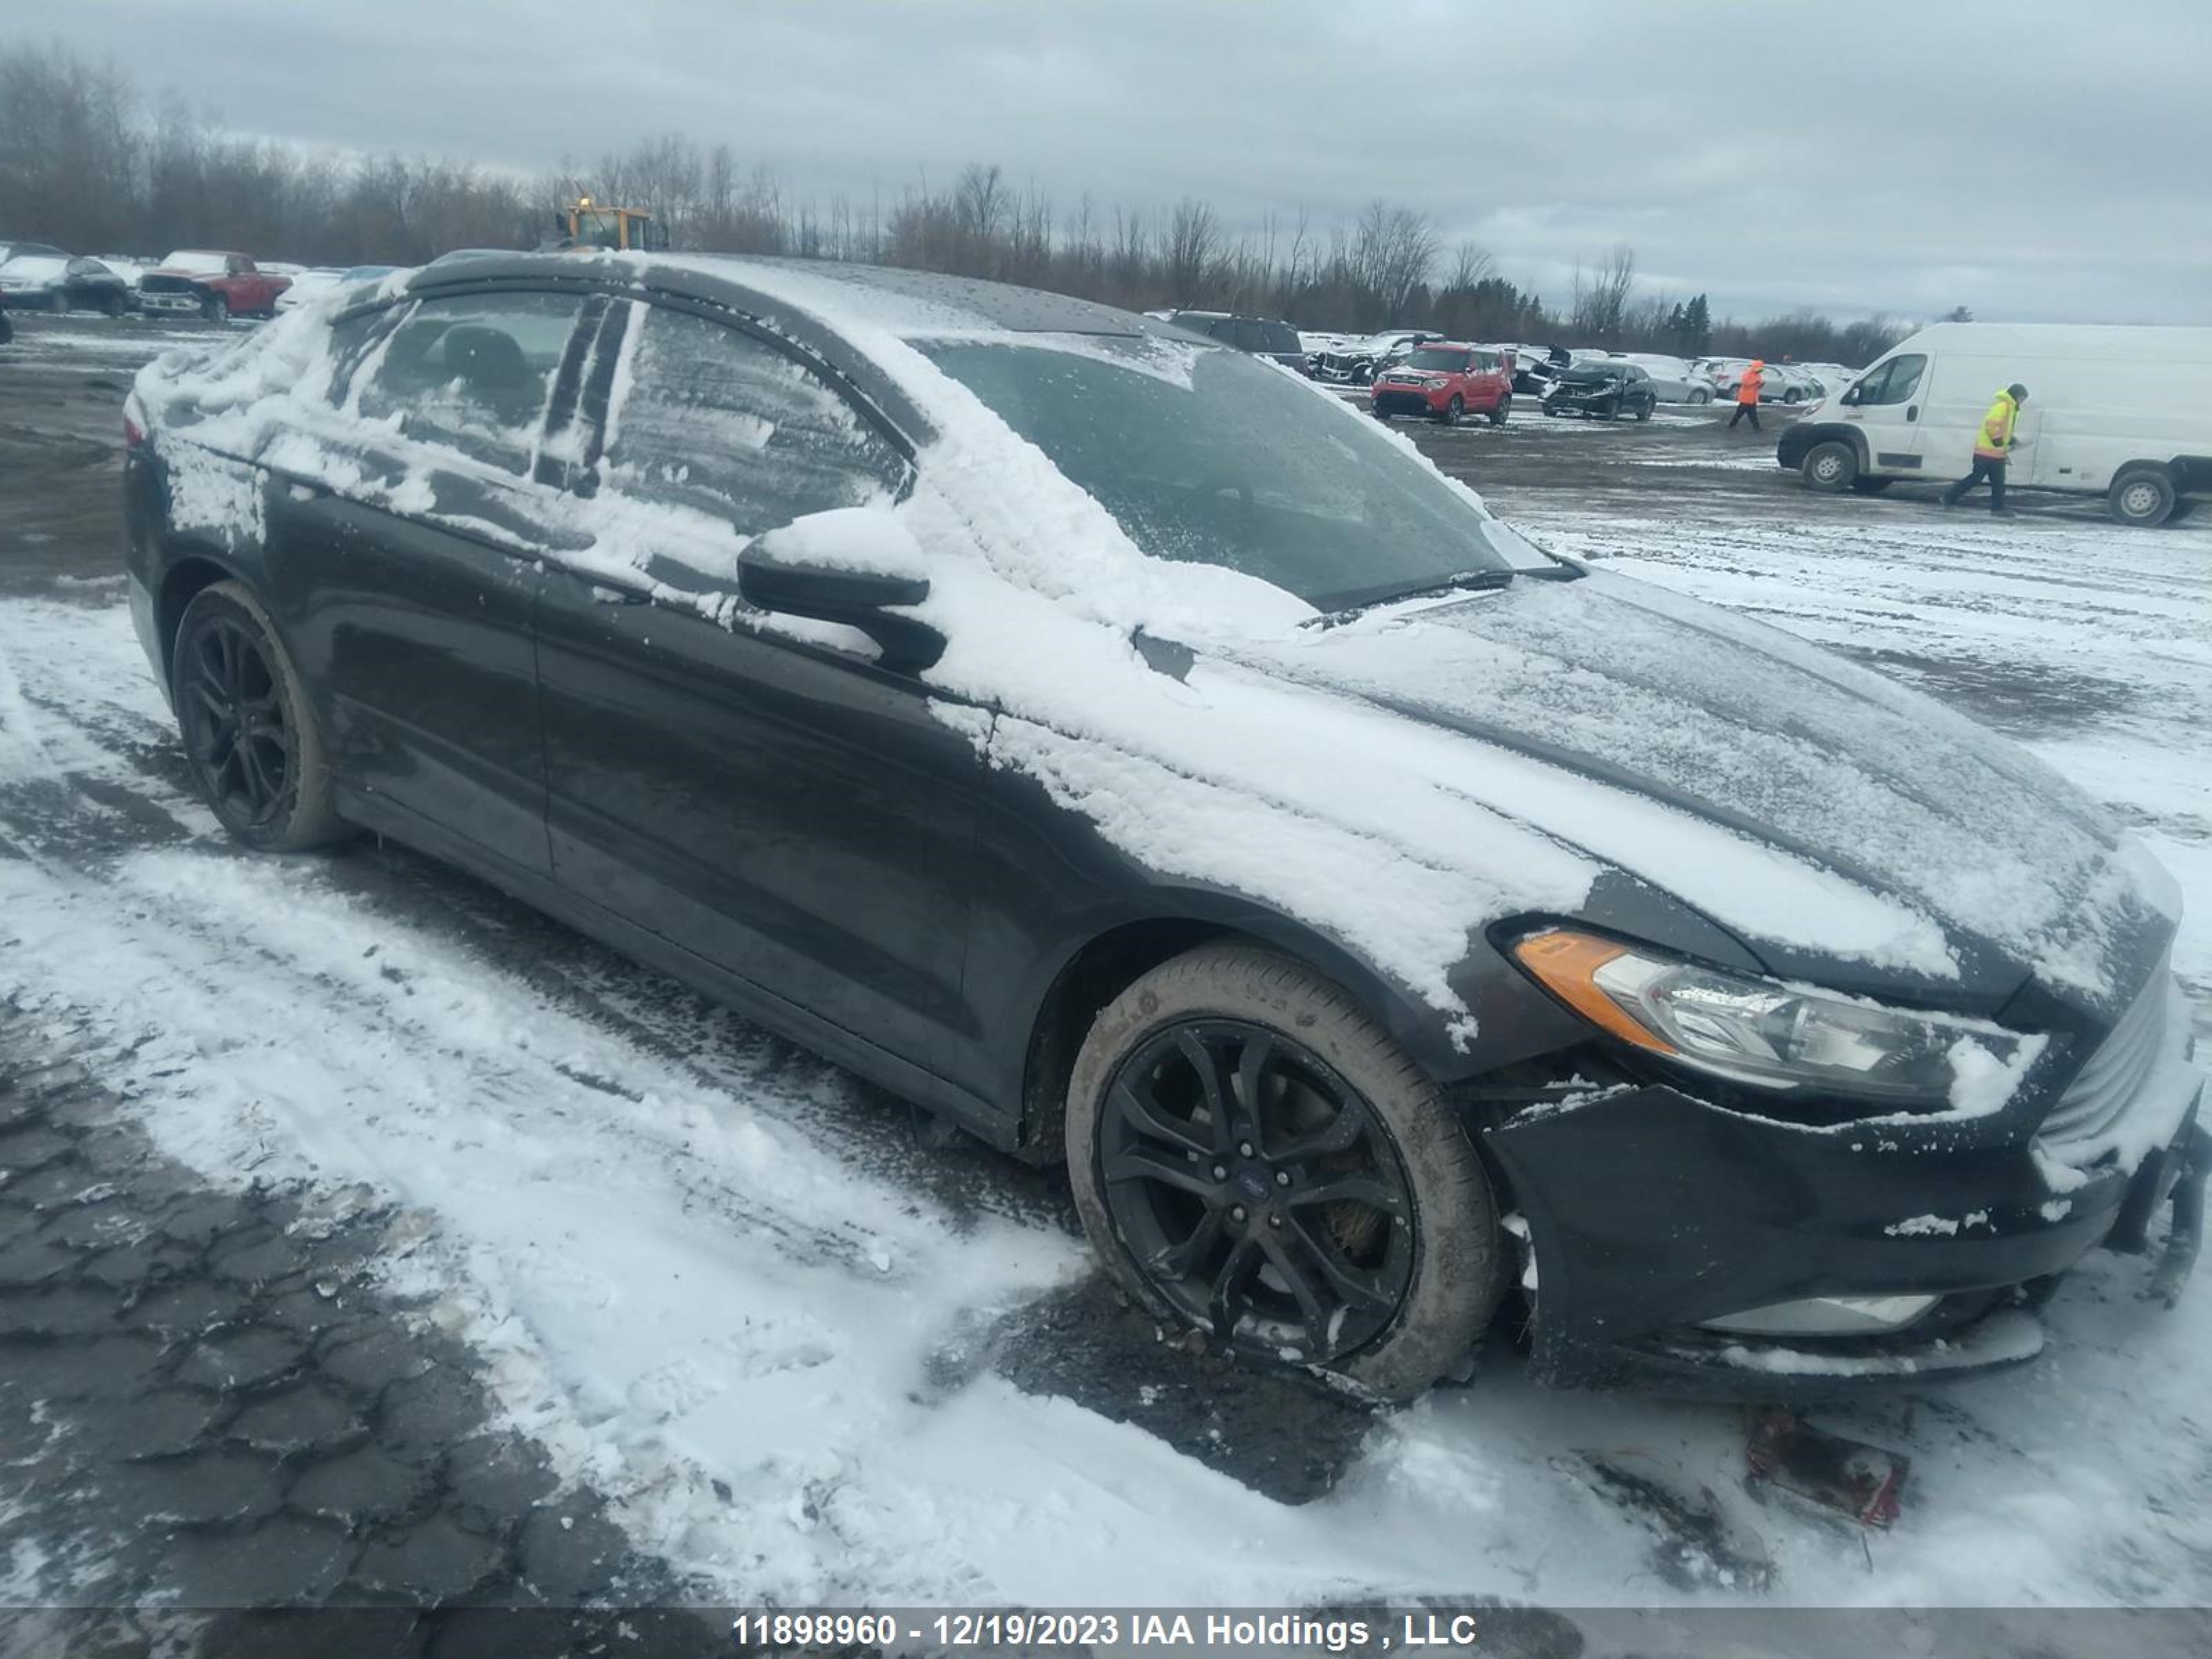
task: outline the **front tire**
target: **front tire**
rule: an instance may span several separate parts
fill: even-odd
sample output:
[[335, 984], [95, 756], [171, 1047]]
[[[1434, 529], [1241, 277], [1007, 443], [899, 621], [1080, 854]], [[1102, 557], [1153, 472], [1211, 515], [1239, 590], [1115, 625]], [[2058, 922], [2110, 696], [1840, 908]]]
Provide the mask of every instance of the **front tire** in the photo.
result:
[[73, 307], [71, 299], [64, 289], [56, 289], [51, 296], [49, 306], [52, 313], [58, 317], [69, 316]]
[[300, 678], [266, 612], [243, 583], [216, 582], [194, 596], [179, 623], [172, 659], [172, 697], [196, 786], [228, 834], [259, 851], [299, 851], [340, 839], [348, 832], [331, 805], [331, 775], [322, 742]]
[[226, 296], [220, 294], [210, 294], [203, 302], [203, 315], [209, 322], [219, 325], [228, 324], [231, 313], [229, 303]]
[[1437, 413], [1437, 418], [1439, 423], [1447, 427], [1456, 427], [1461, 423], [1464, 415], [1464, 401], [1462, 396], [1455, 394], [1449, 400], [1444, 409]]
[[1799, 467], [1808, 486], [1824, 492], [1837, 493], [1854, 486], [1858, 477], [1859, 465], [1856, 451], [1850, 442], [1832, 439], [1816, 444], [1803, 456]]
[[1510, 396], [1500, 398], [1488, 412], [1487, 419], [1493, 427], [1504, 427], [1510, 418], [1512, 405]]
[[1411, 1399], [1456, 1364], [1476, 1343], [1504, 1290], [1504, 1254], [1495, 1200], [1475, 1152], [1432, 1079], [1337, 985], [1299, 962], [1253, 945], [1218, 945], [1194, 950], [1144, 975], [1101, 1012], [1077, 1056], [1069, 1087], [1065, 1133], [1073, 1191], [1087, 1233], [1115, 1279], [1159, 1318], [1206, 1332], [1237, 1355], [1328, 1368], [1385, 1400]]
[[2145, 466], [2123, 471], [2112, 484], [2107, 499], [2109, 514], [2119, 523], [2137, 527], [2155, 527], [2173, 515], [2178, 496], [2170, 477], [2164, 471]]

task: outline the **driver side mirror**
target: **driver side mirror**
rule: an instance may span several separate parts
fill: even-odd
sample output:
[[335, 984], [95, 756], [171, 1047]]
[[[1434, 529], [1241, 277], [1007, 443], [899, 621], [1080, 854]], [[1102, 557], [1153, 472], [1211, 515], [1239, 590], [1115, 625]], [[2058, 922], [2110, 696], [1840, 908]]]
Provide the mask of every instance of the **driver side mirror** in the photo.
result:
[[758, 538], [743, 550], [737, 562], [738, 594], [762, 611], [849, 625], [869, 636], [879, 647], [878, 666], [892, 672], [915, 675], [933, 665], [943, 654], [947, 641], [934, 627], [897, 611], [926, 602], [931, 591], [928, 578], [919, 574], [923, 556], [907, 529], [884, 508], [851, 508], [807, 515]]

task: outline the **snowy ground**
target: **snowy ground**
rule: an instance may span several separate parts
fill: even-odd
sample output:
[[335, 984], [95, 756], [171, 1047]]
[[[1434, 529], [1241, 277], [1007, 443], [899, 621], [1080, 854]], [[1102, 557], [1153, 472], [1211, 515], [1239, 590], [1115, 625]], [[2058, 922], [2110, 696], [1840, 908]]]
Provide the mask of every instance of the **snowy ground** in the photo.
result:
[[[1905, 1517], [1892, 1533], [1863, 1536], [1746, 1493], [1741, 1416], [1729, 1409], [1540, 1392], [1501, 1340], [1474, 1386], [1364, 1425], [1334, 1491], [1291, 1505], [1129, 1421], [1009, 1381], [1001, 1358], [1088, 1269], [1054, 1184], [975, 1152], [917, 1150], [897, 1103], [473, 885], [394, 848], [276, 862], [236, 854], [185, 793], [170, 725], [119, 604], [113, 526], [0, 572], [0, 994], [98, 1039], [105, 1072], [161, 1147], [222, 1186], [268, 1179], [369, 1188], [404, 1206], [417, 1241], [389, 1270], [483, 1356], [501, 1406], [570, 1473], [608, 1495], [635, 1544], [726, 1601], [1299, 1604], [1358, 1595], [1498, 1595], [1558, 1606], [2191, 1607], [2212, 1600], [2211, 1285], [2164, 1316], [2134, 1300], [2139, 1263], [2094, 1260], [2058, 1295], [2048, 1355], [2022, 1373], [1819, 1417], [1914, 1460]], [[1772, 470], [1771, 441], [1724, 437], [1716, 416], [1673, 410], [1643, 430], [1540, 420], [1423, 435], [1423, 444], [1551, 545], [1754, 614], [1887, 667], [2027, 742], [2130, 817], [2191, 891], [2179, 961], [2203, 1030], [2212, 1020], [2212, 526], [2129, 532], [2071, 509], [1996, 522], [1906, 497], [1817, 499]], [[21, 388], [110, 355], [32, 336], [0, 369]], [[32, 1560], [20, 1554], [8, 1594], [53, 1595]], [[25, 523], [0, 495], [0, 557]]]

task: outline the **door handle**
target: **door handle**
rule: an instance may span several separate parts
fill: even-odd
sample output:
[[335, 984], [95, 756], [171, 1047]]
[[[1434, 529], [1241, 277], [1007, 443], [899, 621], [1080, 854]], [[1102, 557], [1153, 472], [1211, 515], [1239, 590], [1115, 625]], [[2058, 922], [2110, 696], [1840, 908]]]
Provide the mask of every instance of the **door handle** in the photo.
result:
[[1917, 422], [1917, 404], [1908, 404], [1906, 411], [1906, 417], [1909, 422]]

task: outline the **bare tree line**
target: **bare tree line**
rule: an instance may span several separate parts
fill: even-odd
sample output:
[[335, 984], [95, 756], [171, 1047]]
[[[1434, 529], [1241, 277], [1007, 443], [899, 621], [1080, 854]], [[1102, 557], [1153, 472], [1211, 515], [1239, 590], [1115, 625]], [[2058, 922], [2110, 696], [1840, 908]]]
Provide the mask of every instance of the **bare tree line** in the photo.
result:
[[1377, 198], [1348, 223], [1264, 219], [1255, 231], [1232, 232], [1211, 204], [1189, 197], [1158, 211], [1081, 198], [1067, 210], [990, 165], [970, 165], [941, 186], [919, 181], [868, 198], [793, 197], [764, 165], [744, 166], [726, 143], [704, 147], [683, 134], [650, 137], [585, 167], [570, 160], [531, 183], [464, 161], [395, 155], [349, 161], [226, 133], [168, 93], [149, 103], [126, 76], [53, 45], [0, 50], [0, 234], [94, 252], [152, 254], [188, 246], [232, 247], [313, 264], [416, 264], [455, 246], [530, 246], [551, 232], [554, 204], [578, 195], [653, 210], [675, 248], [870, 261], [1018, 283], [1142, 310], [1178, 306], [1279, 317], [1303, 327], [1362, 331], [1419, 325], [1468, 339], [1537, 341], [1698, 355], [1713, 351], [1864, 363], [1906, 331], [1887, 318], [1844, 324], [1808, 312], [1750, 324], [1711, 319], [1704, 297], [1639, 293], [1632, 249], [1618, 246], [1577, 279], [1566, 305], [1557, 308], [1498, 274], [1488, 252], [1468, 242], [1448, 247], [1431, 216]]

